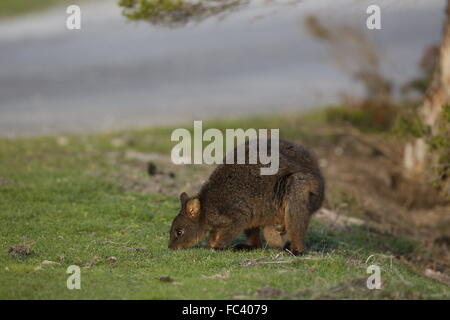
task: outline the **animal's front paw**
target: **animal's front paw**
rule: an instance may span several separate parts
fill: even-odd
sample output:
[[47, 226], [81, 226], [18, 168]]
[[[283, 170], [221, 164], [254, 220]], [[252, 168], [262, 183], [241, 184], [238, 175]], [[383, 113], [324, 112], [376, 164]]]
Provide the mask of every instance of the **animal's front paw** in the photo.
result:
[[286, 251], [296, 256], [300, 256], [304, 254], [304, 252], [303, 250], [293, 249], [291, 245], [291, 242], [287, 242], [283, 247], [283, 251]]

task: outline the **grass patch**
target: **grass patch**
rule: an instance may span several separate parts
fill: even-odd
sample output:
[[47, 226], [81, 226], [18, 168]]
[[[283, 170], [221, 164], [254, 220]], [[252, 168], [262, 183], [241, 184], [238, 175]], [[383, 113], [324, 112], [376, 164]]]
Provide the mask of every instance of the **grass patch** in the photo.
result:
[[[178, 210], [178, 200], [174, 197], [158, 194], [148, 194], [126, 190], [116, 176], [121, 167], [108, 160], [108, 153], [119, 153], [119, 161], [127, 149], [168, 154], [172, 145], [170, 141], [171, 128], [139, 130], [87, 136], [49, 137], [18, 139], [0, 139], [0, 299], [227, 299], [234, 298], [261, 299], [357, 298], [362, 299], [387, 298], [450, 298], [449, 286], [422, 276], [401, 262], [397, 257], [406, 257], [421, 249], [414, 241], [375, 233], [364, 227], [349, 227], [345, 229], [332, 229], [318, 221], [313, 222], [307, 238], [308, 254], [298, 258], [270, 249], [247, 252], [216, 252], [198, 248], [180, 251], [167, 250], [168, 232], [171, 221]], [[221, 128], [232, 127], [251, 127], [284, 128], [280, 131], [284, 137], [305, 136], [301, 126], [293, 125], [298, 117], [274, 118], [275, 117], [208, 122], [208, 126]], [[382, 272], [383, 289], [371, 291], [366, 288], [367, 268], [371, 264], [380, 265]], [[68, 290], [66, 268], [71, 265], [81, 266], [81, 290]], [[23, 244], [33, 249], [30, 254], [10, 254], [8, 248]], [[58, 263], [51, 265], [41, 264], [45, 259]], [[169, 275], [174, 281], [168, 282], [159, 279]], [[121, 137], [121, 143], [113, 142]]]

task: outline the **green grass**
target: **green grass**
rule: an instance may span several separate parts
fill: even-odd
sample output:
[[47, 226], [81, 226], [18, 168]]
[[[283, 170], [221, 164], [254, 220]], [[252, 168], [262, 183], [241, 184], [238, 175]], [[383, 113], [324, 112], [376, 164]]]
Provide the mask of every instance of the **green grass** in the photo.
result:
[[[145, 194], [125, 189], [117, 177], [124, 169], [116, 162], [108, 160], [108, 153], [119, 153], [118, 162], [122, 161], [126, 149], [168, 153], [171, 147], [170, 128], [163, 128], [86, 136], [68, 136], [66, 145], [54, 137], [12, 139], [0, 138], [0, 299], [143, 299], [200, 299], [261, 298], [292, 299], [327, 298], [425, 298], [450, 299], [450, 291], [448, 286], [422, 276], [400, 261], [397, 257], [407, 257], [423, 249], [413, 241], [373, 232], [364, 227], [353, 227], [345, 229], [331, 229], [318, 221], [313, 222], [307, 239], [308, 253], [302, 257], [292, 257], [277, 250], [269, 249], [251, 252], [211, 251], [199, 248], [177, 251], [167, 250], [168, 230], [172, 219], [178, 210], [178, 200], [173, 197], [156, 194]], [[288, 125], [293, 119], [271, 117], [207, 123], [220, 128], [245, 126], [286, 128], [284, 136], [303, 135], [300, 130]], [[367, 268], [371, 263], [381, 266], [382, 289], [373, 291], [366, 288]], [[71, 265], [81, 266], [81, 290], [68, 290], [66, 268]], [[32, 246], [33, 254], [26, 256], [17, 256], [7, 253], [8, 247], [22, 244]], [[120, 136], [126, 137], [124, 146], [112, 147], [111, 140]], [[163, 282], [158, 279], [162, 276], [170, 276], [174, 282]], [[56, 261], [59, 265], [41, 265], [44, 260]], [[257, 262], [253, 265], [247, 266], [249, 260]], [[262, 291], [263, 288], [279, 289]]]
[[74, 4], [78, 1], [60, 0], [0, 0], [0, 18], [14, 16], [23, 14], [35, 11], [37, 11], [49, 8], [52, 6], [60, 4]]

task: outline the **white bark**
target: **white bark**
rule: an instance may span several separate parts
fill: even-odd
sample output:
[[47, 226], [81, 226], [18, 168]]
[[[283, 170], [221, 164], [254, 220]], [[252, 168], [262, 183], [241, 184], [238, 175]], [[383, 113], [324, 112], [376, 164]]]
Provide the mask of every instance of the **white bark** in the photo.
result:
[[[440, 117], [442, 113], [442, 106], [446, 104], [450, 104], [450, 0], [447, 0], [446, 16], [442, 38], [439, 50], [439, 55], [437, 64], [434, 72], [432, 81], [425, 95], [424, 100], [419, 110], [419, 116], [423, 123], [430, 127], [432, 136], [438, 132], [438, 127]], [[418, 176], [423, 173], [426, 168], [434, 161], [433, 157], [428, 150], [427, 146], [423, 137], [406, 144], [404, 152], [404, 165], [407, 176]]]

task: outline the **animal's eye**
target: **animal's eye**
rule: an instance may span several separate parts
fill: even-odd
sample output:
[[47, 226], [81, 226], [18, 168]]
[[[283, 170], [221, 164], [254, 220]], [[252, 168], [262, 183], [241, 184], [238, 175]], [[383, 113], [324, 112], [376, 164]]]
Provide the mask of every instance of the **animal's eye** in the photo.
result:
[[183, 230], [179, 229], [177, 230], [176, 231], [176, 235], [179, 236], [180, 236], [184, 233]]

